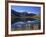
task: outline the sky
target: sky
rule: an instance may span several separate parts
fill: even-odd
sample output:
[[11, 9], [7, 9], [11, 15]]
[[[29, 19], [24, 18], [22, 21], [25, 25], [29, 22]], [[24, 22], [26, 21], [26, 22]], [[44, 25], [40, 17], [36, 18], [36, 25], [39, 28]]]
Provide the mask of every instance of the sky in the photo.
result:
[[13, 5], [12, 4], [11, 9], [15, 10], [13, 11], [22, 12], [33, 13], [37, 14], [41, 12], [41, 7], [29, 6], [17, 6]]

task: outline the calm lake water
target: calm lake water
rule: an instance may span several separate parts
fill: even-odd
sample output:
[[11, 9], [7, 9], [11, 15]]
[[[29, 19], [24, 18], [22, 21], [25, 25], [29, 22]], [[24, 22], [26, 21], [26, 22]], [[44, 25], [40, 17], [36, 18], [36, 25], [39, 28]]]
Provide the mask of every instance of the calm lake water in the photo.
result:
[[12, 20], [11, 28], [14, 28], [12, 29], [17, 30], [19, 27], [19, 29], [30, 28], [28, 27], [32, 28], [32, 25], [36, 24], [34, 25], [40, 25], [40, 20], [32, 18], [16, 18], [13, 22]]

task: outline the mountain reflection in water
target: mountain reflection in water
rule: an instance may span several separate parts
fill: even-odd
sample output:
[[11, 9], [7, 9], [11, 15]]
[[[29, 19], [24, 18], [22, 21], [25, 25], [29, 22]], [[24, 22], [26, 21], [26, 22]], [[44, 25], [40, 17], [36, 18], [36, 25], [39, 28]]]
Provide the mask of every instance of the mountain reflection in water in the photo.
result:
[[13, 22], [12, 20], [12, 23], [16, 22], [20, 22], [23, 21], [21, 22], [33, 21], [37, 19], [31, 18], [16, 18], [16, 20], [15, 18]]
[[13, 30], [18, 30], [18, 27], [20, 31], [20, 29], [23, 30], [25, 29], [26, 30], [25, 28], [30, 28], [28, 27], [32, 28], [32, 25], [36, 24], [34, 25], [40, 25], [40, 20], [32, 18], [16, 18], [13, 22], [12, 20], [11, 28], [13, 28]]

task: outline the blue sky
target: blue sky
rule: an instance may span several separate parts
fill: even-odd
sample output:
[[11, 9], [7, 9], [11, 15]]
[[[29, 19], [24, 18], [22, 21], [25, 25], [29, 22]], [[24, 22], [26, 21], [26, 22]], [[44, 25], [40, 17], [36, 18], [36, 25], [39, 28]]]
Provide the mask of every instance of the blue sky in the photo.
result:
[[16, 6], [12, 5], [11, 8], [12, 9], [15, 11], [20, 12], [32, 12], [36, 14], [40, 13], [41, 12], [41, 8], [40, 7], [30, 6]]

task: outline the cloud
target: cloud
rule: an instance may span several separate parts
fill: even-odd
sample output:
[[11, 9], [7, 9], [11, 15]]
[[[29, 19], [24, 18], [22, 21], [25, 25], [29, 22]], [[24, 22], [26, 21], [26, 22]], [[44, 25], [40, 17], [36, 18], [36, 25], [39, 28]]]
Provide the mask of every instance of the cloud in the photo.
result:
[[20, 10], [19, 12], [24, 12], [24, 10]]

